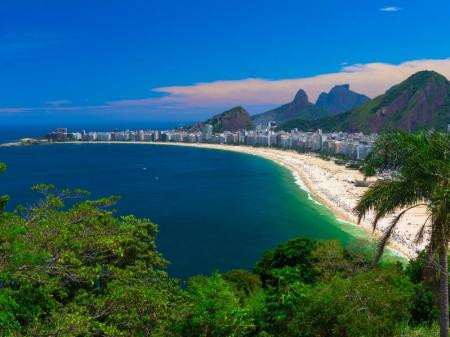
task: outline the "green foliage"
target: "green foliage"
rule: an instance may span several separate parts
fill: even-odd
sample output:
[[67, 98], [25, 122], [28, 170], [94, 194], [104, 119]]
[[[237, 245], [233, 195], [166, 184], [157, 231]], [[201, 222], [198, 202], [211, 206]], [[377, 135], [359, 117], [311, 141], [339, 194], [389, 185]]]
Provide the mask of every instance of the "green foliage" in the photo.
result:
[[222, 275], [223, 279], [233, 286], [241, 298], [245, 299], [246, 298], [253, 294], [261, 288], [262, 283], [258, 275], [243, 269], [234, 269]]
[[187, 291], [189, 303], [184, 310], [183, 316], [181, 321], [177, 323], [176, 330], [177, 336], [203, 336], [207, 337], [212, 336], [237, 336], [245, 336], [255, 329], [255, 327], [250, 312], [247, 308], [241, 306], [238, 297], [232, 287], [219, 274], [215, 273], [211, 277], [199, 276], [190, 279]]
[[386, 269], [377, 269], [372, 271], [361, 273], [352, 278], [335, 278], [329, 283], [312, 288], [303, 302], [304, 309], [300, 311], [294, 319], [295, 323], [295, 330], [300, 332], [297, 336], [332, 336], [336, 337], [385, 336], [393, 336], [400, 322], [407, 322], [410, 316], [409, 309], [412, 303], [413, 291], [413, 284], [403, 275], [395, 270]]
[[436, 321], [439, 313], [437, 307], [438, 302], [436, 290], [437, 284], [437, 279], [434, 271], [428, 265], [429, 255], [426, 251], [422, 251], [415, 259], [411, 260], [406, 269], [406, 273], [409, 277], [416, 285], [415, 295], [413, 308], [411, 309], [412, 319], [412, 323], [417, 324], [425, 324], [429, 325]]
[[323, 282], [328, 282], [337, 276], [346, 276], [354, 274], [358, 266], [355, 266], [349, 258], [349, 254], [344, 249], [341, 243], [337, 241], [319, 241], [312, 253], [315, 261], [313, 267], [318, 276], [317, 279]]
[[308, 296], [311, 290], [311, 286], [298, 281], [284, 284], [282, 287], [273, 287], [266, 290], [266, 307], [267, 309], [261, 321], [261, 326], [263, 330], [274, 336], [301, 336], [302, 330], [298, 330], [296, 323], [296, 316], [305, 309], [304, 303], [308, 302]]
[[55, 331], [64, 336], [93, 335], [116, 336], [143, 335], [150, 333], [160, 325], [170, 312], [172, 304], [171, 298], [177, 294], [178, 288], [161, 269], [168, 264], [155, 249], [156, 226], [146, 219], [139, 219], [133, 216], [114, 217], [112, 211], [100, 208], [114, 203], [111, 198], [80, 202], [66, 210], [63, 202], [64, 198], [77, 196], [81, 191], [66, 191], [56, 194], [53, 186], [39, 185], [35, 190], [45, 193], [44, 201], [24, 214], [6, 214], [0, 221], [0, 283], [0, 305], [8, 313], [0, 316], [0, 323], [6, 335], [42, 336]]
[[262, 259], [255, 265], [254, 272], [260, 276], [264, 286], [275, 286], [279, 284], [299, 280], [306, 283], [312, 283], [315, 277], [315, 273], [312, 267], [313, 260], [312, 251], [316, 243], [306, 238], [297, 238], [280, 245], [275, 250], [270, 250], [265, 252]]
[[439, 330], [437, 325], [436, 324], [431, 327], [425, 326], [414, 327], [408, 326], [402, 328], [401, 327], [397, 333], [396, 333], [394, 337], [431, 337], [438, 336], [439, 334]]
[[349, 112], [344, 112], [328, 117], [321, 118], [309, 120], [305, 119], [292, 119], [284, 122], [280, 124], [277, 128], [278, 131], [282, 130], [289, 131], [295, 128], [301, 131], [314, 131], [321, 128], [324, 132], [341, 131], [346, 131], [348, 126], [347, 126], [346, 122], [351, 113]]

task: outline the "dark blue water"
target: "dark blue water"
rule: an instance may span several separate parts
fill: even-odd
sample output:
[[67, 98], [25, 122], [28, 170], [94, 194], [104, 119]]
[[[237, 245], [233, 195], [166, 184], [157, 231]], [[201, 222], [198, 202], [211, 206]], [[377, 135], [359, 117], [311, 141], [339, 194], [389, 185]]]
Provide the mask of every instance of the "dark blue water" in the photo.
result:
[[133, 123], [128, 121], [114, 121], [97, 123], [93, 122], [87, 123], [74, 122], [56, 123], [45, 123], [41, 124], [37, 123], [29, 123], [23, 122], [19, 124], [16, 122], [12, 123], [8, 123], [1, 119], [0, 120], [0, 143], [12, 142], [20, 139], [29, 137], [36, 138], [43, 138], [48, 133], [58, 128], [67, 128], [71, 131], [78, 131], [82, 130], [91, 131], [111, 131], [115, 129], [124, 130], [128, 129], [133, 130], [147, 129], [162, 130], [172, 129], [180, 126], [191, 125], [195, 122], [137, 122]]
[[11, 194], [12, 206], [18, 203], [31, 203], [37, 199], [29, 187], [37, 183], [52, 183], [62, 188], [83, 188], [91, 191], [95, 197], [119, 194], [122, 198], [117, 207], [119, 214], [132, 213], [142, 217], [147, 217], [159, 225], [158, 248], [171, 263], [169, 270], [172, 276], [183, 277], [200, 273], [209, 273], [215, 270], [225, 271], [235, 268], [251, 268], [264, 251], [297, 236], [307, 236], [312, 238], [339, 239], [345, 243], [352, 238], [325, 208], [310, 201], [305, 193], [296, 186], [290, 173], [282, 167], [262, 158], [231, 152], [172, 146], [127, 144], [87, 144], [81, 145], [63, 144], [0, 148], [0, 160], [7, 163], [8, 171], [0, 177], [0, 193]]

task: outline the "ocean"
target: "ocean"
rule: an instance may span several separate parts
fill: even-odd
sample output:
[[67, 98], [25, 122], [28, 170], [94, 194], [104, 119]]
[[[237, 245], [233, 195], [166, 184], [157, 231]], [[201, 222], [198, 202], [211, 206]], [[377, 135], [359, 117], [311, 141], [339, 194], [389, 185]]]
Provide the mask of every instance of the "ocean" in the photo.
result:
[[16, 121], [12, 122], [8, 122], [0, 118], [0, 143], [12, 142], [24, 138], [30, 137], [35, 138], [44, 138], [46, 134], [58, 128], [67, 128], [71, 131], [78, 131], [82, 130], [91, 131], [111, 131], [117, 128], [124, 130], [128, 129], [132, 130], [141, 129], [166, 130], [175, 128], [181, 126], [191, 125], [195, 123], [191, 121], [181, 122], [160, 121], [158, 122], [147, 121], [141, 122], [125, 122], [121, 121], [97, 122], [83, 122], [55, 123], [49, 124], [45, 122], [41, 124], [33, 123], [28, 123], [24, 120], [21, 124]]
[[167, 270], [171, 276], [185, 278], [197, 274], [208, 274], [216, 270], [223, 272], [237, 268], [251, 269], [264, 251], [295, 237], [303, 236], [316, 239], [337, 239], [345, 244], [364, 234], [356, 227], [339, 222], [329, 210], [309, 198], [308, 194], [297, 186], [290, 171], [268, 160], [254, 156], [226, 151], [175, 146], [130, 144], [57, 144], [0, 148], [0, 160], [8, 165], [7, 173], [0, 175], [0, 194], [9, 194], [11, 198], [10, 209], [18, 204], [33, 205], [39, 197], [29, 188], [36, 183], [51, 183], [60, 188], [81, 188], [91, 191], [93, 198], [119, 194], [122, 198], [116, 207], [119, 215], [132, 214], [150, 219], [160, 227], [157, 239], [158, 248], [171, 263]]

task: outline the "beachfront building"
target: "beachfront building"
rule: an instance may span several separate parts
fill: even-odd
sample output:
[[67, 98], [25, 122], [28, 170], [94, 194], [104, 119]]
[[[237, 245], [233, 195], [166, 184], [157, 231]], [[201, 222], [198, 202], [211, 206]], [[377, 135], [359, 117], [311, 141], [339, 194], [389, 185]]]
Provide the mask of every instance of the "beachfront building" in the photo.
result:
[[211, 141], [213, 133], [213, 126], [210, 124], [205, 124], [203, 127], [202, 135], [202, 139], [206, 142], [207, 142]]
[[289, 132], [283, 131], [276, 131], [272, 122], [266, 125], [257, 126], [254, 130], [238, 130], [234, 132], [228, 131], [213, 134], [213, 128], [211, 124], [205, 124], [200, 131], [187, 130], [183, 128], [163, 131], [159, 130], [127, 130], [123, 131], [115, 130], [111, 132], [86, 131], [69, 133], [66, 128], [61, 128], [47, 135], [47, 139], [51, 142], [74, 141], [111, 141], [162, 142], [208, 143], [282, 148], [308, 152], [320, 152], [332, 155], [338, 155], [361, 161], [367, 156], [377, 135], [365, 135], [361, 133], [349, 133], [339, 132], [325, 133], [320, 129], [313, 132], [305, 132], [294, 129]]
[[97, 132], [96, 135], [96, 139], [93, 140], [102, 141], [111, 141], [111, 133], [109, 132]]

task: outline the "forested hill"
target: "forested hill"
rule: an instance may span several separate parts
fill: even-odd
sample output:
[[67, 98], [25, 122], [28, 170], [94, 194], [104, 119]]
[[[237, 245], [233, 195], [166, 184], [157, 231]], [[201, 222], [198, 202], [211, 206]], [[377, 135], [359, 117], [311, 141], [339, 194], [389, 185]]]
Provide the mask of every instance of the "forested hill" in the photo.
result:
[[241, 129], [248, 129], [253, 127], [253, 123], [249, 114], [242, 106], [237, 106], [221, 113], [217, 114], [203, 122], [196, 124], [189, 129], [198, 131], [202, 129], [205, 124], [211, 124], [213, 127], [213, 132], [234, 131]]
[[393, 129], [400, 129], [410, 131], [418, 129], [427, 129], [446, 130], [450, 119], [450, 83], [444, 76], [432, 71], [420, 71], [399, 84], [392, 87], [384, 94], [377, 97], [360, 107], [350, 112], [311, 121], [303, 119], [298, 119], [287, 121], [279, 126], [279, 129], [288, 130], [295, 128], [302, 130], [307, 130], [319, 128], [329, 131], [365, 132], [366, 133], [383, 131]]

